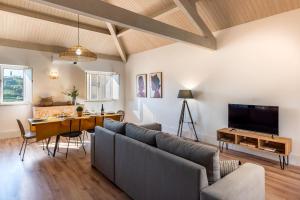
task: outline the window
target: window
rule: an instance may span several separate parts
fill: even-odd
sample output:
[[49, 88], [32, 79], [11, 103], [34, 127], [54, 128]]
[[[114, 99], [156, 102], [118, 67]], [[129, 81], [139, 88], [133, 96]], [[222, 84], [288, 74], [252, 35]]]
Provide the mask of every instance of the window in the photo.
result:
[[88, 71], [87, 73], [86, 71], [87, 91], [87, 100], [90, 101], [108, 101], [115, 100], [119, 99], [119, 74], [118, 74], [111, 72], [98, 72]]
[[1, 104], [22, 103], [30, 103], [32, 98], [32, 69], [29, 68], [25, 66], [5, 65], [0, 65], [1, 84], [0, 101]]

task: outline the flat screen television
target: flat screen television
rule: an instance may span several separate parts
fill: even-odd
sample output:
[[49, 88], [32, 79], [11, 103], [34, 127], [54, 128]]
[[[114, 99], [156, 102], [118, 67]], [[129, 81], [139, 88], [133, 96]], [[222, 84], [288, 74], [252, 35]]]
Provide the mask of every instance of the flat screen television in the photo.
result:
[[260, 132], [272, 134], [277, 135], [279, 134], [278, 119], [279, 108], [276, 106], [271, 106], [251, 105], [233, 104], [229, 104], [228, 107], [228, 125], [230, 128], [234, 128], [247, 130]]

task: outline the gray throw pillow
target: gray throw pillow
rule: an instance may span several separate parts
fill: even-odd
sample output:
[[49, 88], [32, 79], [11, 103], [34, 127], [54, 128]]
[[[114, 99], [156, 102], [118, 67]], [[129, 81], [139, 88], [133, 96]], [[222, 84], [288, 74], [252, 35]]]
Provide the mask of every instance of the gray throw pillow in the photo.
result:
[[232, 172], [238, 168], [241, 163], [239, 160], [223, 160], [221, 161], [220, 162], [220, 172], [221, 178], [222, 178]]
[[161, 134], [156, 135], [156, 142], [158, 148], [168, 152], [196, 163], [206, 168], [207, 175], [209, 184], [213, 184], [215, 182], [220, 179], [220, 172], [219, 153], [218, 149], [215, 147], [199, 143], [200, 142], [195, 142], [184, 140], [178, 137], [167, 134]]
[[124, 135], [125, 133], [125, 127], [126, 123], [117, 121], [107, 118], [108, 119], [104, 119], [104, 128], [105, 128], [116, 133], [118, 133]]
[[131, 123], [128, 123], [126, 126], [125, 136], [126, 134], [126, 136], [139, 141], [145, 143], [149, 145], [157, 147], [156, 146], [156, 140], [155, 136], [162, 132], [147, 129], [136, 125]]

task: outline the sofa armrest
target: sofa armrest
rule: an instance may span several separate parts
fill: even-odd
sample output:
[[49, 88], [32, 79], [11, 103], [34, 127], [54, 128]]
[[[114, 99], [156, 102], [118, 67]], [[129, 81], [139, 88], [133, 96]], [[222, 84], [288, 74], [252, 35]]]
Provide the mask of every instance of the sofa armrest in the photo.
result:
[[115, 137], [116, 133], [102, 127], [97, 126], [95, 129], [94, 148], [94, 167], [100, 171], [109, 179], [114, 182], [114, 178], [115, 174], [114, 175], [115, 161]]
[[201, 200], [241, 200], [239, 199], [248, 200], [265, 200], [265, 171], [263, 167], [254, 164], [246, 163], [233, 172], [229, 174], [215, 183], [201, 191]]
[[157, 131], [161, 131], [162, 129], [162, 125], [159, 123], [151, 123], [147, 124], [142, 124], [138, 126], [148, 129]]

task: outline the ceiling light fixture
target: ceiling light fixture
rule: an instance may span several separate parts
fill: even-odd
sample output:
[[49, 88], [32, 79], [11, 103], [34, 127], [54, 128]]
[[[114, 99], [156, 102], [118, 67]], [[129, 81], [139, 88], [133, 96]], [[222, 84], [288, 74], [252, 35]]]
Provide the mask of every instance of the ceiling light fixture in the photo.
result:
[[66, 51], [59, 53], [59, 57], [62, 59], [70, 61], [72, 61], [75, 63], [80, 62], [84, 62], [93, 61], [97, 60], [97, 55], [86, 48], [80, 45], [80, 37], [79, 30], [80, 32], [79, 25], [79, 14], [78, 17], [78, 25], [77, 29], [78, 29], [77, 45], [74, 46], [67, 49], [66, 50]]

